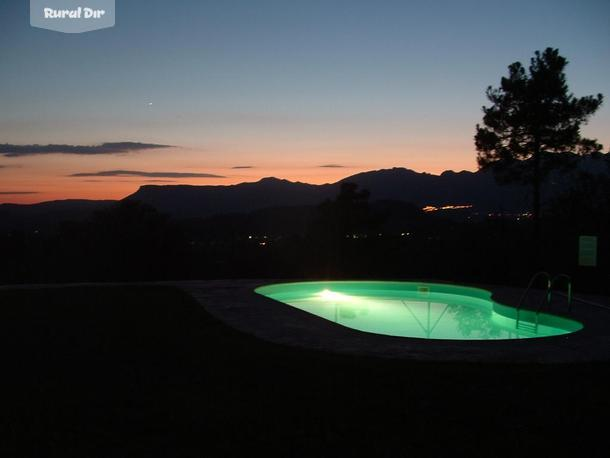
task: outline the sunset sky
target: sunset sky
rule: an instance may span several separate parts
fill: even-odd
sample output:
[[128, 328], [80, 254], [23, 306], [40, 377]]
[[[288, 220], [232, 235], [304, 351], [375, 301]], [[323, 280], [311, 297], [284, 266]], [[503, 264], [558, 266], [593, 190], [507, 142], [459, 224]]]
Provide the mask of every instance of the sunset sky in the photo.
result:
[[271, 176], [314, 183], [332, 182], [357, 172], [397, 166], [438, 174], [446, 169], [475, 171], [474, 126], [480, 120], [486, 86], [496, 86], [514, 60], [528, 64], [533, 51], [555, 46], [569, 61], [567, 79], [575, 96], [604, 93], [606, 102], [582, 133], [610, 146], [610, 1], [551, 1], [263, 0], [172, 1], [146, 0], [116, 0], [116, 27], [82, 34], [64, 34], [30, 27], [28, 0], [1, 0], [0, 5], [0, 145], [62, 144], [82, 146], [129, 142], [172, 146], [131, 149], [118, 147], [105, 151], [74, 148], [71, 152], [24, 151], [20, 154], [0, 153], [0, 202], [26, 203], [68, 198], [115, 199], [133, 193], [141, 184], [231, 184]]

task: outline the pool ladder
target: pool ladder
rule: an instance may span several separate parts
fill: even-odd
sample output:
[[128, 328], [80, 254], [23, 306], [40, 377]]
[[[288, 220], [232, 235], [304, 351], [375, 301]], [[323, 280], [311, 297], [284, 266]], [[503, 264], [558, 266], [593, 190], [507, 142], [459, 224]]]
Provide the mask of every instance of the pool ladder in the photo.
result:
[[[545, 304], [549, 308], [552, 301], [553, 290], [557, 282], [565, 279], [567, 291], [567, 309], [570, 313], [572, 302], [572, 285], [571, 278], [566, 274], [558, 274], [553, 277], [546, 271], [540, 271], [533, 275], [526, 289], [520, 299], [517, 309], [516, 329], [536, 333], [538, 329], [538, 320], [540, 311]], [[527, 296], [538, 278], [542, 277], [546, 279], [546, 292], [535, 311], [535, 322], [524, 321], [520, 319], [520, 312]]]

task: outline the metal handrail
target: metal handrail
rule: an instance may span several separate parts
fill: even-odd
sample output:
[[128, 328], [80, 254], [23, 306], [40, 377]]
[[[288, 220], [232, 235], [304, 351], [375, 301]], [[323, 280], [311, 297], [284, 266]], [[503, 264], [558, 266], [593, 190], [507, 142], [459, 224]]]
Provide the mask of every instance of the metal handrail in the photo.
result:
[[[526, 289], [522, 295], [518, 304], [517, 309], [518, 315], [519, 317], [519, 312], [527, 295], [532, 287], [534, 283], [540, 276], [544, 276], [547, 281], [547, 289], [546, 300], [547, 304], [550, 303], [551, 295], [551, 277], [549, 273], [545, 271], [540, 271], [533, 275]], [[542, 304], [537, 309], [537, 312], [541, 308]]]
[[[550, 304], [552, 297], [553, 289], [557, 281], [563, 279], [567, 280], [566, 286], [567, 284], [567, 297], [568, 307], [567, 309], [570, 313], [572, 304], [572, 284], [571, 277], [566, 274], [559, 274], [552, 278], [549, 287], [549, 298], [548, 303]], [[540, 310], [540, 306], [538, 310]]]

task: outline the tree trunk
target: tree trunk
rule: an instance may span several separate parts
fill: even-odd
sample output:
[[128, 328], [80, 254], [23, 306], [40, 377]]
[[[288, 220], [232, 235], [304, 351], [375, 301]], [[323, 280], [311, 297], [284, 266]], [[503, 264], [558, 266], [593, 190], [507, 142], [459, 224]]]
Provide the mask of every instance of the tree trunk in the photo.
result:
[[541, 203], [541, 181], [540, 158], [540, 153], [538, 150], [534, 155], [533, 161], [534, 165], [532, 184], [533, 192], [532, 196], [533, 200], [532, 205], [533, 232], [534, 256], [534, 260], [537, 268], [541, 268], [541, 245], [540, 247], [541, 239], [540, 223]]
[[539, 178], [534, 178], [533, 185], [533, 194], [532, 211], [532, 215], [534, 226], [534, 235], [536, 240], [539, 240], [540, 232], [540, 217], [541, 197], [540, 182]]

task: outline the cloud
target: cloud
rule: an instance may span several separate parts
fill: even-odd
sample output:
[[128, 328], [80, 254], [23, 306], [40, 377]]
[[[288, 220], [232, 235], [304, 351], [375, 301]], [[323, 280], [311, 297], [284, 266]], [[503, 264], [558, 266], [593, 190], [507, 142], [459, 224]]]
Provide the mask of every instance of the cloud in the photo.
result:
[[24, 195], [37, 194], [40, 192], [30, 191], [0, 191], [0, 195]]
[[93, 155], [125, 153], [150, 149], [165, 148], [172, 147], [168, 145], [154, 144], [135, 142], [115, 142], [111, 143], [104, 143], [97, 145], [62, 145], [58, 144], [38, 145], [39, 144], [27, 145], [0, 144], [0, 155], [7, 157], [19, 157], [36, 155], [51, 154]]
[[93, 179], [79, 180], [85, 183], [103, 183], [108, 184], [109, 182], [122, 183], [139, 183], [143, 182], [154, 183], [175, 183], [177, 180], [158, 179], [138, 180], [115, 180]]
[[318, 167], [323, 168], [344, 168], [345, 166], [338, 164], [325, 164]]
[[255, 168], [254, 166], [246, 165], [241, 165], [239, 166], [233, 166], [232, 169], [250, 169]]
[[125, 170], [111, 170], [109, 171], [87, 172], [71, 174], [70, 177], [136, 177], [159, 178], [225, 178], [224, 176], [206, 173], [194, 173], [172, 172], [149, 172]]

